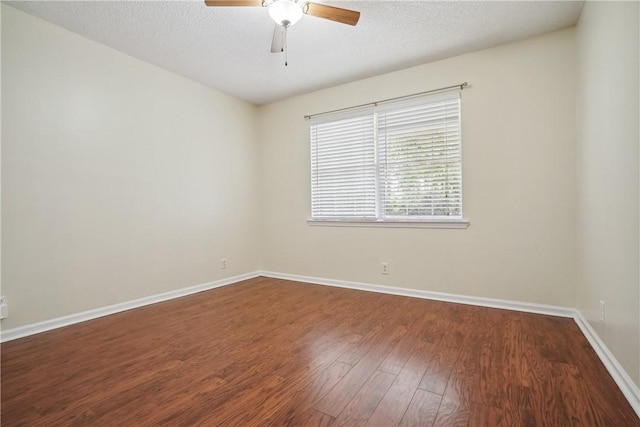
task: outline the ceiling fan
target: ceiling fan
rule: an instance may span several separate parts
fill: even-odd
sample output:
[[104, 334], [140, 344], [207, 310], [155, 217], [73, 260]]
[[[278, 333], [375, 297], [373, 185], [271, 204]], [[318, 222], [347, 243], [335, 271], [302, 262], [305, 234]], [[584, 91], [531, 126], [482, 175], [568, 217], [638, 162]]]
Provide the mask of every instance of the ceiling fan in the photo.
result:
[[286, 40], [287, 29], [301, 19], [304, 14], [313, 16], [349, 25], [355, 26], [359, 20], [360, 12], [301, 0], [205, 0], [206, 6], [223, 7], [248, 6], [267, 7], [270, 15], [276, 24], [272, 41], [271, 52], [276, 53], [285, 52], [285, 65], [287, 65], [286, 54], [286, 49], [287, 45]]

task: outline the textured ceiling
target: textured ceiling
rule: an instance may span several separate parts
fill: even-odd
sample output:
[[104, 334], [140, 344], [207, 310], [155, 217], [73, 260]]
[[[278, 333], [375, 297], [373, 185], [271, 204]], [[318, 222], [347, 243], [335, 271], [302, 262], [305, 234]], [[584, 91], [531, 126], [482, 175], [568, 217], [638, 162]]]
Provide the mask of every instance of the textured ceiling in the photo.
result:
[[514, 41], [576, 25], [584, 2], [559, 1], [505, 2], [361, 1], [331, 1], [317, 0], [317, 2], [361, 11], [361, 17], [357, 26], [353, 27], [306, 15], [288, 31], [289, 66], [285, 68], [283, 55], [269, 53], [274, 26], [265, 7], [206, 7], [203, 1], [160, 2], [144, 1], [92, 1], [8, 2], [12, 6], [101, 43], [254, 104], [263, 104], [318, 89]]

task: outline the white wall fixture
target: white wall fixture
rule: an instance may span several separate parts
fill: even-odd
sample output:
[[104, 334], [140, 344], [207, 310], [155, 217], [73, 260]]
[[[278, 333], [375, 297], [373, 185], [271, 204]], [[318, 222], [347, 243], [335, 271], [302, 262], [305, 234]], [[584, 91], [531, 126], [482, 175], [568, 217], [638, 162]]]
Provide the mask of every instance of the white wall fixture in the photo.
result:
[[4, 296], [0, 296], [0, 319], [5, 319], [9, 317], [9, 309], [8, 305], [7, 296], [2, 295]]

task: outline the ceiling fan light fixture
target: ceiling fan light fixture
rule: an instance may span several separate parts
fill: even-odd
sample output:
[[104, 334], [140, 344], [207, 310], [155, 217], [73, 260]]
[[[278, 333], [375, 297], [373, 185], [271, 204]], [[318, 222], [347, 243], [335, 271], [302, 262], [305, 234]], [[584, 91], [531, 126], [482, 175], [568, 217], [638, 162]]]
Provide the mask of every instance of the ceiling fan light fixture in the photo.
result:
[[293, 25], [300, 20], [303, 15], [303, 11], [299, 4], [292, 0], [277, 0], [269, 5], [268, 10], [270, 17], [278, 24], [285, 28]]

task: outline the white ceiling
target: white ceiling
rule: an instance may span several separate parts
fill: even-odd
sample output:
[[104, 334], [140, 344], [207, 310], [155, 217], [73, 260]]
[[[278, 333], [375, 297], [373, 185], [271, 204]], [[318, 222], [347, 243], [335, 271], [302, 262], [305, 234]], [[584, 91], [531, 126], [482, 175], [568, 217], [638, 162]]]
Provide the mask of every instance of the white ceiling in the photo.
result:
[[133, 56], [199, 82], [246, 101], [259, 105], [322, 88], [494, 46], [575, 25], [583, 8], [583, 2], [562, 1], [498, 2], [473, 1], [467, 2], [406, 1], [341, 1], [317, 0], [317, 2], [360, 11], [361, 17], [358, 25], [354, 27], [306, 15], [288, 31], [289, 66], [285, 68], [283, 55], [269, 53], [274, 26], [265, 7], [206, 7], [203, 1], [88, 1], [8, 2], [14, 7]]

